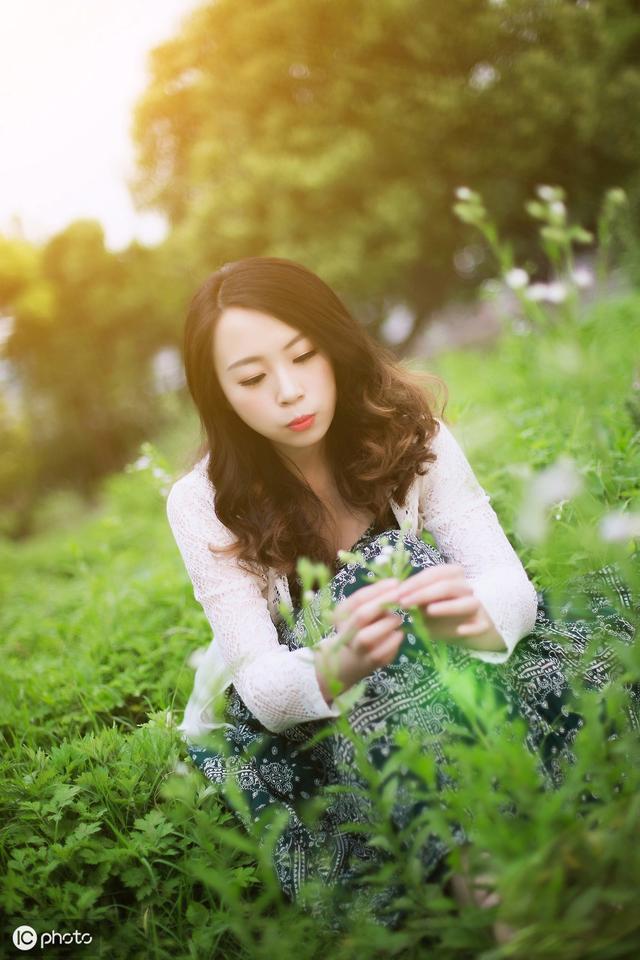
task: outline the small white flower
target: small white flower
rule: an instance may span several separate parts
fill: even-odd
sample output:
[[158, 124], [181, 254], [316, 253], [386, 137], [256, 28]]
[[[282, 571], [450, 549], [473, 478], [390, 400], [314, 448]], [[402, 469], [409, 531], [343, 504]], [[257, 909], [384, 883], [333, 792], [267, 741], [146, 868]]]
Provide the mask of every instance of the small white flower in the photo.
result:
[[534, 283], [527, 288], [525, 292], [527, 299], [537, 302], [546, 299], [547, 285], [542, 283]]
[[492, 64], [486, 62], [482, 62], [475, 65], [472, 70], [469, 77], [469, 85], [474, 89], [482, 91], [492, 86], [499, 78], [499, 73]]
[[138, 470], [142, 470], [147, 468], [151, 463], [151, 459], [148, 455], [143, 455], [136, 460], [133, 464], [133, 469]]
[[457, 198], [462, 201], [467, 201], [471, 200], [473, 195], [471, 189], [465, 186], [461, 186], [456, 189], [455, 194]]
[[574, 461], [569, 456], [561, 455], [554, 463], [540, 471], [534, 479], [531, 494], [546, 505], [550, 505], [562, 500], [567, 500], [574, 496], [582, 489], [583, 483], [582, 476], [578, 471]]
[[377, 566], [381, 566], [388, 562], [388, 557], [381, 553], [376, 556], [372, 562]]
[[592, 272], [586, 267], [578, 267], [573, 270], [571, 277], [576, 286], [582, 289], [590, 287], [593, 285], [594, 279]]
[[580, 492], [583, 486], [583, 480], [573, 460], [566, 456], [560, 456], [558, 460], [532, 477], [525, 493], [517, 522], [518, 532], [523, 539], [532, 543], [541, 543], [546, 534], [548, 525], [548, 509], [555, 505], [560, 508], [555, 511], [557, 520], [560, 517], [564, 503]]
[[559, 200], [554, 200], [550, 205], [550, 210], [554, 217], [560, 219], [564, 219], [566, 215], [566, 207], [563, 201]]
[[180, 776], [185, 776], [189, 774], [190, 770], [189, 766], [179, 759], [174, 765], [173, 769], [173, 773]]
[[547, 185], [540, 185], [536, 188], [536, 192], [539, 198], [546, 202], [551, 203], [556, 199], [556, 191], [554, 187]]
[[516, 267], [509, 270], [505, 275], [505, 282], [511, 289], [516, 290], [526, 287], [529, 281], [529, 275], [524, 269]]
[[387, 544], [383, 546], [380, 552], [380, 555], [388, 557], [393, 555], [394, 549], [391, 544]]
[[568, 293], [566, 284], [559, 281], [554, 281], [547, 286], [547, 299], [553, 303], [562, 303], [566, 298]]
[[608, 542], [625, 542], [631, 539], [640, 537], [640, 512], [633, 512], [629, 513], [621, 510], [617, 510], [609, 513], [602, 518], [600, 522], [599, 529], [601, 539]]
[[209, 648], [205, 646], [194, 650], [190, 655], [187, 661], [188, 664], [192, 669], [197, 670], [204, 658]]
[[303, 595], [303, 599], [309, 602], [313, 601], [314, 599], [315, 594], [314, 594], [313, 590], [308, 589], [304, 591]]
[[555, 281], [549, 284], [536, 283], [529, 286], [525, 291], [525, 295], [529, 300], [536, 301], [545, 301], [555, 303], [563, 302], [566, 298], [568, 290], [565, 284], [559, 281]]

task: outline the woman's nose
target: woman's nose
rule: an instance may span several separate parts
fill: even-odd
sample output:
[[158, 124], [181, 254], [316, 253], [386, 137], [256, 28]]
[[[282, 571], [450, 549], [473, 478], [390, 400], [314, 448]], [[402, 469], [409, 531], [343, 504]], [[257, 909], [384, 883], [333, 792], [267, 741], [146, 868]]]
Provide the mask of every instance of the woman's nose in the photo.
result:
[[288, 371], [283, 371], [277, 375], [277, 384], [278, 402], [282, 403], [286, 403], [294, 401], [300, 398], [303, 394], [303, 390], [301, 385], [297, 378]]

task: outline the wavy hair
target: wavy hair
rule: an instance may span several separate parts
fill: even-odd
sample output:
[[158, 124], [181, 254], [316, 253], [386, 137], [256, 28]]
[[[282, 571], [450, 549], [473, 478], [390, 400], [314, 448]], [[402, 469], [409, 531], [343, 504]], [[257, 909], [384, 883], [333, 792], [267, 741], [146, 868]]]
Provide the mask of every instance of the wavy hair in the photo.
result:
[[326, 282], [300, 264], [284, 258], [249, 257], [223, 265], [204, 281], [191, 300], [184, 329], [184, 361], [188, 388], [199, 414], [204, 439], [193, 461], [208, 455], [207, 474], [215, 492], [215, 515], [238, 539], [225, 545], [208, 545], [213, 552], [232, 552], [245, 569], [257, 571], [266, 566], [288, 575], [295, 571], [297, 558], [304, 556], [335, 570], [336, 557], [321, 531], [331, 521], [325, 507], [304, 478], [289, 470], [268, 440], [248, 426], [235, 412], [222, 390], [213, 365], [213, 335], [217, 320], [226, 308], [234, 306], [265, 312], [304, 333], [330, 359], [336, 382], [336, 411], [326, 436], [326, 451], [339, 493], [347, 505], [374, 514], [376, 524], [385, 518], [391, 496], [402, 506], [412, 481], [436, 458], [429, 447], [438, 427], [432, 381], [444, 388], [446, 405], [446, 387], [439, 377], [410, 370], [364, 329]]

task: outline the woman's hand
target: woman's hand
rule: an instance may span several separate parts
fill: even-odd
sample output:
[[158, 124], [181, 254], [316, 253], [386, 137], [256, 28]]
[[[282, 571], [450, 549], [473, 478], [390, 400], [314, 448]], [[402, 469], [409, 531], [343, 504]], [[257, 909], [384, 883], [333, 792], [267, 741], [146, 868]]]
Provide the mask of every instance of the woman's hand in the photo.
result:
[[318, 645], [317, 675], [325, 700], [331, 702], [326, 680], [336, 677], [346, 689], [373, 672], [377, 668], [391, 663], [395, 658], [403, 639], [403, 616], [385, 609], [385, 605], [398, 606], [398, 592], [401, 582], [392, 578], [361, 587], [348, 597], [339, 602], [333, 611], [333, 620], [336, 625], [336, 633], [324, 638]]
[[404, 608], [420, 606], [431, 635], [435, 638], [458, 643], [473, 649], [500, 651], [506, 649], [505, 643], [483, 605], [475, 595], [462, 567], [458, 565], [445, 563], [432, 566], [413, 575], [403, 582], [398, 592], [398, 601]]

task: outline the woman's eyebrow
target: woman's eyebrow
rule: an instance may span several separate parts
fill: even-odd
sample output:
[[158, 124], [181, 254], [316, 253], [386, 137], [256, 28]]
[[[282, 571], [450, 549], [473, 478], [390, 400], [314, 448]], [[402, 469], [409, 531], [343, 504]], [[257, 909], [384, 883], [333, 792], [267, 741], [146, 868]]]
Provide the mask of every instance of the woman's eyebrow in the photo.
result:
[[[263, 359], [260, 355], [252, 355], [233, 362], [233, 363], [228, 366], [227, 370], [230, 370], [241, 365], [256, 361]], [[285, 345], [283, 349], [287, 349], [296, 343], [300, 339], [304, 338], [306, 335], [303, 333], [298, 333], [291, 341]]]

